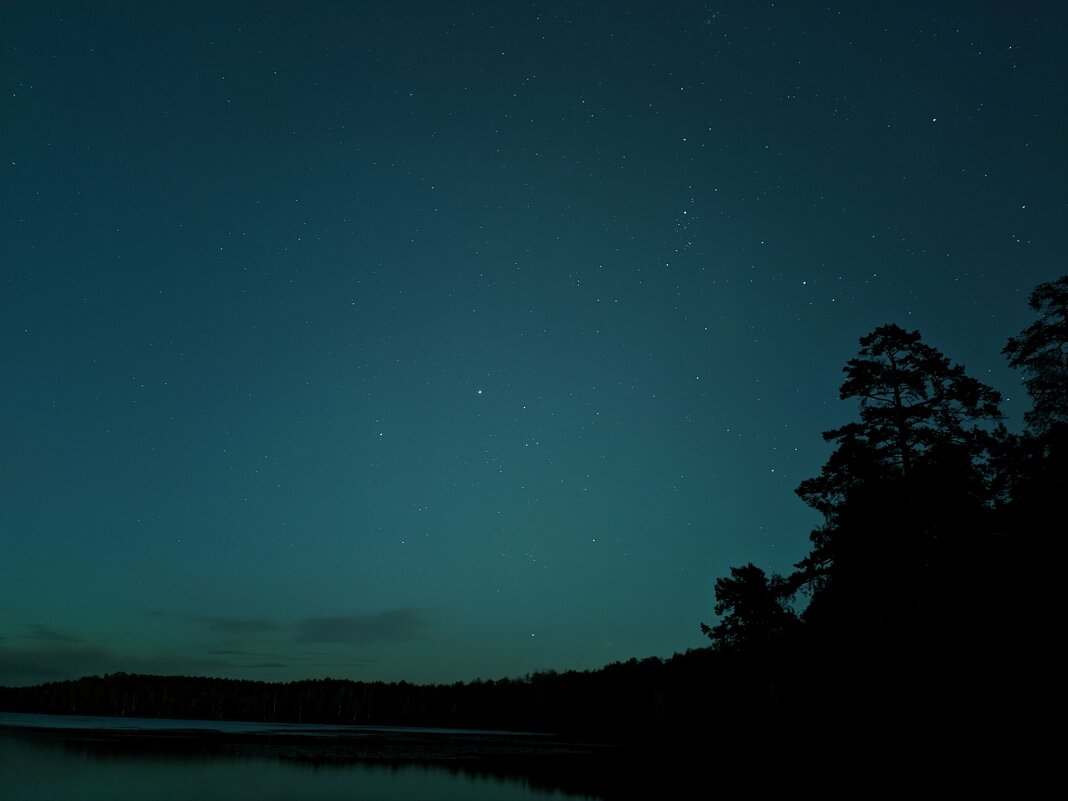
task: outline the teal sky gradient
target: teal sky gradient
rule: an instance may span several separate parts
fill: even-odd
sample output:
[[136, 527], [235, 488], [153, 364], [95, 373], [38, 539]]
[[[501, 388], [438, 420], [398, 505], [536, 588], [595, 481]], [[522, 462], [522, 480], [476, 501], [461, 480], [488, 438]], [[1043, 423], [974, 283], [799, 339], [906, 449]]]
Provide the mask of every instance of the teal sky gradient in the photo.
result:
[[1066, 6], [1061, 3], [507, 3], [11, 2], [0, 6], [0, 416], [0, 684], [22, 684], [121, 670], [284, 680], [323, 676], [424, 682], [512, 676], [543, 668], [583, 668], [705, 645], [698, 623], [713, 620], [713, 580], [746, 561], [783, 572], [804, 555], [816, 517], [792, 493], [828, 456], [819, 433], [855, 415], [837, 396], [842, 367], [863, 334], [888, 321], [910, 328], [1004, 394], [1009, 425], [1017, 428], [1028, 404], [999, 349], [1032, 319], [1025, 298], [1036, 284], [1062, 275], [1067, 244]]

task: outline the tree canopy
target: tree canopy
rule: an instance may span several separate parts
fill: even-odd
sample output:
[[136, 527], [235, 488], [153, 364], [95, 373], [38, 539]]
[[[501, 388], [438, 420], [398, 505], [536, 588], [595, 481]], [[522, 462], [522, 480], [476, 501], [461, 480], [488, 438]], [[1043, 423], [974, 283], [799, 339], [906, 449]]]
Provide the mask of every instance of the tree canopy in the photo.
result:
[[1041, 316], [1017, 336], [1010, 338], [1003, 351], [1012, 367], [1022, 370], [1025, 376], [1024, 384], [1033, 401], [1033, 409], [1024, 415], [1029, 426], [1039, 433], [1047, 431], [1055, 424], [1068, 423], [1068, 275], [1055, 280], [1038, 285], [1030, 295], [1029, 306]]
[[713, 611], [722, 618], [714, 628], [702, 623], [702, 631], [722, 650], [744, 650], [763, 646], [785, 632], [788, 627], [796, 622], [796, 615], [786, 602], [784, 591], [784, 579], [776, 574], [769, 578], [761, 568], [749, 563], [743, 566], [730, 568], [731, 576], [717, 579], [715, 586], [716, 605]]
[[[822, 434], [835, 447], [818, 475], [801, 482], [795, 493], [824, 519], [810, 535], [812, 548], [791, 576], [770, 576], [750, 562], [715, 582], [717, 626], [700, 625], [720, 650], [740, 653], [751, 674], [765, 676], [781, 720], [819, 717], [824, 735], [848, 748], [848, 732], [865, 728], [870, 741], [885, 731], [884, 747], [917, 733], [941, 742], [968, 740], [978, 749], [1008, 729], [1020, 730], [1020, 710], [1044, 704], [1052, 681], [1044, 666], [1055, 664], [1049, 634], [1058, 581], [1052, 553], [1068, 485], [1068, 276], [1036, 286], [1029, 303], [1039, 317], [1002, 349], [1011, 366], [1022, 371], [1033, 405], [1024, 435], [1010, 434], [1001, 422], [1001, 394], [970, 375], [913, 331], [885, 324], [860, 339], [859, 354], [846, 363], [839, 397], [857, 402], [856, 418]], [[799, 589], [809, 598], [805, 610], [797, 616], [790, 600]], [[751, 684], [750, 693], [769, 692]]]
[[839, 442], [862, 443], [882, 463], [908, 474], [917, 459], [941, 444], [972, 444], [980, 421], [1000, 419], [1000, 393], [966, 374], [962, 365], [953, 365], [940, 351], [923, 342], [918, 331], [909, 332], [896, 325], [883, 325], [860, 339], [861, 348], [858, 357], [849, 360], [844, 369], [846, 378], [840, 389], [840, 399], [858, 398], [860, 420], [824, 433], [823, 438]]
[[923, 342], [919, 331], [907, 331], [896, 325], [883, 325], [860, 339], [860, 354], [847, 362], [839, 397], [859, 400], [858, 419], [824, 433], [824, 438], [838, 444], [818, 476], [803, 481], [795, 491], [805, 503], [823, 514], [826, 522], [812, 533], [813, 551], [801, 563], [789, 586], [806, 586], [817, 608], [824, 607], [831, 596], [844, 608], [864, 597], [870, 605], [907, 587], [916, 592], [931, 548], [961, 520], [946, 520], [938, 507], [959, 509], [977, 503], [985, 493], [980, 467], [986, 460], [986, 450], [1000, 418], [1000, 393], [970, 376], [937, 349]]

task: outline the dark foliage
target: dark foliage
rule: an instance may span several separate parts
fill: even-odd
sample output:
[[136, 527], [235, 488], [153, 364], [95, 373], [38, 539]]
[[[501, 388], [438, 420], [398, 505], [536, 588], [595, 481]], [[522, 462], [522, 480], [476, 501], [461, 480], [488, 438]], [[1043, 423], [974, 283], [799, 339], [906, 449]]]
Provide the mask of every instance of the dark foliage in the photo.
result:
[[760, 650], [784, 636], [797, 621], [796, 613], [788, 606], [785, 579], [775, 574], [769, 579], [761, 568], [750, 563], [742, 567], [731, 568], [731, 577], [717, 579], [715, 586], [716, 604], [713, 611], [722, 618], [714, 628], [702, 623], [701, 630], [722, 650], [739, 651]]
[[[836, 447], [819, 475], [800, 483], [797, 495], [824, 516], [824, 524], [811, 534], [812, 549], [791, 577], [770, 579], [751, 563], [715, 583], [717, 627], [701, 626], [722, 653], [734, 653], [768, 681], [751, 689], [753, 706], [771, 710], [768, 727], [799, 724], [812, 735], [792, 751], [777, 751], [780, 763], [814, 765], [831, 758], [835, 766], [818, 785], [845, 779], [847, 764], [892, 783], [888, 770], [906, 786], [917, 777], [941, 776], [957, 791], [963, 785], [1019, 789], [1033, 778], [1043, 749], [1037, 719], [1059, 681], [1052, 673], [1056, 572], [1052, 548], [1063, 525], [1068, 478], [1068, 276], [1037, 287], [1030, 304], [1042, 317], [1005, 346], [1012, 366], [1022, 369], [1034, 404], [1023, 435], [1010, 435], [1000, 423], [1000, 395], [921, 340], [920, 334], [887, 324], [861, 339], [859, 355], [847, 363], [840, 397], [858, 401], [858, 419], [823, 434]], [[809, 599], [800, 620], [790, 624], [788, 600], [800, 589]]]
[[483, 680], [445, 685], [424, 685], [327, 679], [279, 683], [183, 676], [161, 676], [118, 673], [26, 687], [0, 687], [0, 710], [37, 713], [358, 725], [421, 726], [539, 731], [599, 738], [610, 732], [617, 741], [678, 724], [697, 722], [702, 706], [693, 702], [717, 658], [707, 650], [693, 650], [666, 660], [651, 658], [611, 664], [597, 671], [538, 672], [519, 679]]
[[1063, 276], [1057, 280], [1041, 284], [1031, 293], [1029, 306], [1041, 317], [1017, 336], [1010, 338], [1003, 351], [1012, 367], [1022, 370], [1025, 376], [1025, 385], [1033, 401], [1033, 409], [1024, 417], [1035, 432], [1044, 433], [1057, 424], [1068, 424], [1068, 276]]

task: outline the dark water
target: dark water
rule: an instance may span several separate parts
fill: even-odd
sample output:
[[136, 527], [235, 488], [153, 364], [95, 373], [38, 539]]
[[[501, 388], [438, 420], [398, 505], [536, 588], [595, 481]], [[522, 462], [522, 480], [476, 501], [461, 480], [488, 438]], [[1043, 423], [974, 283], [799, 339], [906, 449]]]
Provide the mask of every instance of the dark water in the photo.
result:
[[[417, 801], [499, 801], [598, 798], [552, 786], [552, 771], [545, 771], [542, 755], [555, 753], [531, 735], [439, 730], [369, 729], [192, 721], [169, 721], [0, 714], [0, 800], [5, 801], [188, 801], [274, 800]], [[529, 759], [536, 777], [525, 776], [522, 766]]]

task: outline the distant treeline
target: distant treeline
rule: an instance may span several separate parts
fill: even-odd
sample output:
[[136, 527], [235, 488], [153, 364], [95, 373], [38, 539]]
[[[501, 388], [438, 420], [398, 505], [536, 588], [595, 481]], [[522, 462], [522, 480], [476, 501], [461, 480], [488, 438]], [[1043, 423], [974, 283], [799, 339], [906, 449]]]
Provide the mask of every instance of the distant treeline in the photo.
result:
[[731, 705], [731, 696], [718, 696], [708, 693], [709, 676], [729, 677], [740, 686], [748, 682], [747, 671], [734, 670], [737, 659], [705, 647], [666, 659], [654, 658], [612, 664], [596, 671], [538, 672], [521, 678], [426, 685], [329, 679], [307, 680], [282, 683], [184, 676], [163, 676], [116, 673], [26, 687], [0, 687], [0, 710], [33, 713], [355, 725], [501, 729], [627, 740], [681, 726], [706, 725], [710, 715], [723, 717]]

